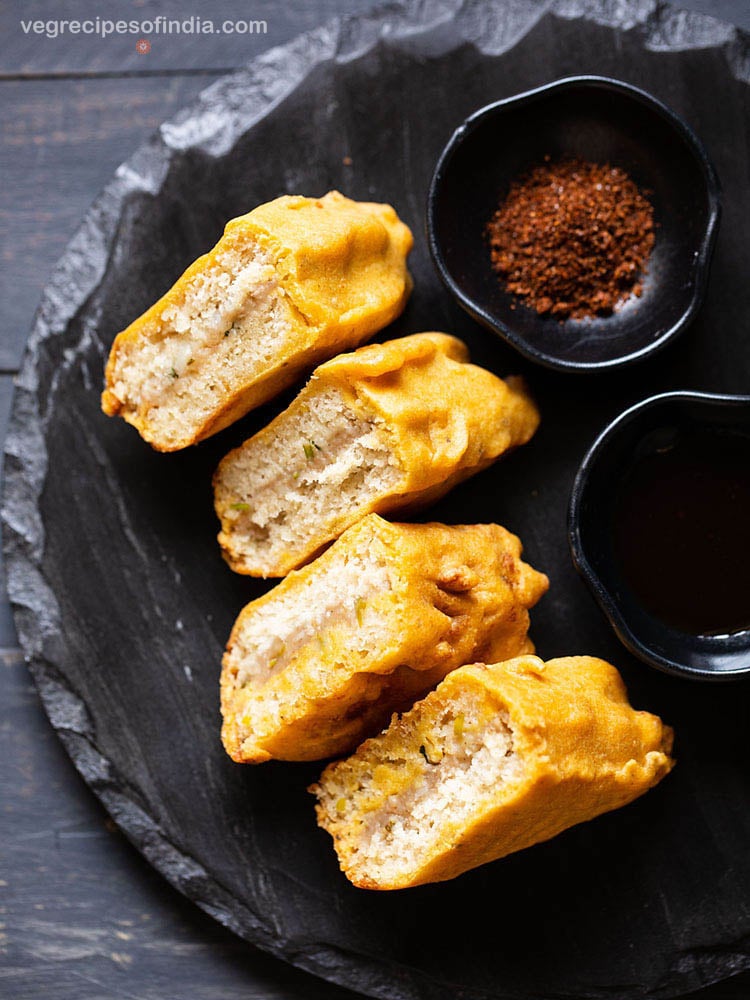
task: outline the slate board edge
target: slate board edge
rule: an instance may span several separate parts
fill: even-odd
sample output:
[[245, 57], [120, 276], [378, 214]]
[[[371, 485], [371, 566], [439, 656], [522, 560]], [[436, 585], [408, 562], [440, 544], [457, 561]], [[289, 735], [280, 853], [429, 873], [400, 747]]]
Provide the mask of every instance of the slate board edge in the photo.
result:
[[[137, 789], [127, 788], [110, 761], [99, 753], [86, 707], [57, 667], [64, 641], [56, 598], [40, 572], [45, 538], [38, 507], [44, 485], [47, 459], [38, 372], [40, 353], [46, 339], [60, 335], [85, 304], [103, 276], [128, 198], [141, 190], [157, 195], [174, 156], [187, 149], [201, 148], [216, 155], [228, 150], [253, 123], [267, 114], [323, 60], [340, 60], [362, 55], [381, 42], [406, 40], [462, 16], [462, 39], [494, 55], [508, 49], [546, 13], [569, 20], [577, 18], [624, 30], [638, 30], [662, 49], [691, 47], [678, 11], [667, 4], [635, 0], [617, 6], [616, 12], [598, 0], [527, 0], [525, 22], [516, 8], [513, 24], [498, 22], [489, 28], [479, 15], [481, 4], [456, 0], [401, 1], [362, 17], [338, 18], [282, 47], [270, 50], [244, 68], [214, 83], [134, 153], [97, 198], [55, 269], [37, 310], [16, 388], [5, 450], [2, 516], [7, 585], [21, 646], [48, 717], [79, 772], [130, 841], [173, 886], [228, 929], [274, 956], [331, 982], [388, 1000], [448, 999], [458, 993], [452, 984], [437, 982], [412, 969], [379, 962], [313, 942], [291, 947], [192, 859], [170, 844], [139, 800]], [[666, 1000], [750, 969], [750, 938], [679, 953], [672, 969], [647, 996]], [[750, 35], [702, 15], [689, 15], [698, 29], [693, 43], [703, 47], [722, 46], [738, 80], [750, 79]], [[626, 986], [596, 989], [575, 1000], [628, 1000], [645, 995]], [[461, 990], [464, 1000], [522, 1000], [521, 995], [507, 989], [501, 994]], [[82, 329], [81, 346], [96, 338], [95, 322]], [[67, 363], [75, 363], [75, 349]]]

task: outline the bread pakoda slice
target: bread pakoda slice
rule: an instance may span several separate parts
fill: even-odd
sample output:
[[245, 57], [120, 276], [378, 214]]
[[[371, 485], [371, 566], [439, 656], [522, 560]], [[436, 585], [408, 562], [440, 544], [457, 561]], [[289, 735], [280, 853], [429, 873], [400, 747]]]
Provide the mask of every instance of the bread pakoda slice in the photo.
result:
[[219, 541], [229, 565], [238, 572], [258, 576], [281, 576], [306, 562], [361, 517], [373, 511], [386, 514], [426, 504], [446, 493], [453, 485], [488, 466], [507, 451], [528, 441], [537, 429], [540, 414], [519, 378], [503, 380], [486, 370], [468, 363], [468, 350], [460, 340], [446, 334], [430, 332], [363, 347], [322, 364], [290, 406], [261, 431], [223, 458], [214, 477], [215, 507], [221, 522]]
[[215, 248], [194, 262], [168, 292], [115, 339], [108, 362], [102, 404], [105, 414], [123, 416], [156, 450], [173, 451], [207, 438], [275, 395], [320, 361], [356, 346], [392, 321], [402, 311], [412, 286], [405, 262], [414, 240], [390, 205], [355, 202], [334, 191], [319, 199], [285, 195], [229, 222]]
[[542, 661], [534, 655], [498, 663], [466, 665], [450, 673], [442, 683], [402, 717], [395, 716], [386, 732], [363, 743], [350, 758], [330, 764], [311, 790], [317, 797], [318, 824], [332, 835], [342, 870], [355, 886], [372, 889], [398, 889], [452, 878], [475, 867], [550, 838], [573, 825], [624, 805], [650, 789], [671, 770], [672, 731], [656, 716], [630, 707], [622, 679], [615, 667], [597, 658], [580, 656]]
[[496, 524], [462, 526], [394, 524], [372, 513], [349, 529], [317, 560], [288, 577], [241, 612], [229, 638], [221, 675], [222, 739], [227, 752], [238, 762], [258, 763], [269, 759], [312, 760], [345, 753], [386, 724], [392, 712], [412, 704], [454, 668], [474, 658], [506, 658], [530, 649], [528, 611], [548, 588], [547, 578], [523, 562], [518, 538]]

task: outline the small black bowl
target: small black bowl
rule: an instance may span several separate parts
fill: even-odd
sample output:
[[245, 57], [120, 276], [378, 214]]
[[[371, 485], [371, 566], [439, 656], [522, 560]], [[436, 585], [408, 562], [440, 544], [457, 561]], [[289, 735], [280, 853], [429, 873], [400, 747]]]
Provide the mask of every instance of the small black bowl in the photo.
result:
[[[666, 672], [688, 678], [722, 680], [750, 674], [750, 629], [723, 635], [695, 635], [666, 624], [645, 609], [625, 579], [615, 539], [622, 485], [639, 459], [668, 449], [673, 442], [698, 434], [743, 436], [750, 448], [750, 396], [719, 395], [684, 391], [653, 395], [625, 411], [604, 430], [585, 456], [573, 485], [568, 516], [568, 536], [573, 561], [622, 643], [641, 660]], [[746, 596], [750, 611], [750, 592]]]
[[[430, 186], [427, 207], [427, 236], [432, 258], [446, 286], [468, 313], [533, 361], [557, 369], [579, 372], [606, 369], [638, 360], [662, 348], [690, 323], [702, 300], [720, 214], [720, 191], [717, 176], [700, 142], [681, 118], [652, 96], [630, 85], [609, 78], [587, 76], [564, 79], [479, 109], [456, 130], [441, 155]], [[657, 224], [656, 239], [641, 298], [631, 297], [610, 316], [583, 320], [561, 320], [540, 316], [505, 291], [492, 268], [484, 229], [513, 180], [549, 155], [553, 159], [573, 157], [620, 166], [650, 195]]]

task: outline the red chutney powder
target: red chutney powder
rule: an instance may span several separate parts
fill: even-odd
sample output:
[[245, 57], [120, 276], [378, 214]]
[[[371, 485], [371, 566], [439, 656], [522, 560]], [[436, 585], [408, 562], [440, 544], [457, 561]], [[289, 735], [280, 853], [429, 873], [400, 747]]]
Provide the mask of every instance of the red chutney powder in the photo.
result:
[[486, 227], [492, 265], [507, 290], [539, 314], [564, 319], [581, 319], [610, 314], [630, 295], [642, 295], [642, 282], [655, 238], [653, 208], [647, 197], [622, 168], [572, 158], [555, 162], [546, 156], [544, 162], [513, 182], [506, 197]]

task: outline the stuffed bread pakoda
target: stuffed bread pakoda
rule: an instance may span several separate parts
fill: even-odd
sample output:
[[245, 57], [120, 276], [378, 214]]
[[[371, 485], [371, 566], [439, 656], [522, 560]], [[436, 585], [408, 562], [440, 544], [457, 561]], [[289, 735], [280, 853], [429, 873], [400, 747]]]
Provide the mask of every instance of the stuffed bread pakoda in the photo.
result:
[[619, 671], [603, 660], [582, 656], [542, 661], [534, 656], [524, 656], [503, 663], [466, 665], [450, 673], [435, 690], [400, 718], [395, 716], [386, 732], [363, 743], [350, 758], [330, 764], [311, 790], [317, 797], [317, 823], [332, 835], [342, 870], [355, 886], [373, 889], [398, 889], [453, 878], [462, 872], [550, 838], [573, 825], [625, 805], [659, 782], [671, 769], [672, 732], [657, 716], [631, 709]]
[[317, 560], [291, 575], [240, 613], [228, 642], [221, 675], [222, 739], [227, 752], [238, 762], [258, 763], [269, 759], [312, 760], [347, 752], [387, 723], [393, 711], [406, 708], [460, 664], [476, 658], [505, 658], [533, 649], [528, 637], [529, 610], [548, 588], [548, 578], [521, 561], [521, 541], [496, 524], [463, 526], [392, 524], [372, 513], [349, 529]]
[[210, 436], [276, 395], [317, 363], [368, 338], [400, 314], [412, 287], [405, 260], [413, 242], [411, 233], [389, 205], [355, 202], [334, 191], [319, 199], [285, 195], [229, 222], [215, 248], [194, 262], [168, 292], [115, 339], [108, 362], [102, 404], [105, 414], [122, 416], [158, 451], [175, 451]]
[[282, 576], [310, 559], [344, 530], [370, 511], [386, 514], [434, 501], [458, 482], [487, 467], [506, 451], [527, 442], [538, 428], [539, 414], [519, 378], [504, 380], [468, 362], [468, 351], [461, 341], [443, 333], [424, 333], [361, 348], [320, 365], [292, 404], [261, 431], [223, 458], [214, 477], [215, 507], [222, 524], [219, 540], [229, 565], [238, 572], [258, 576]]

